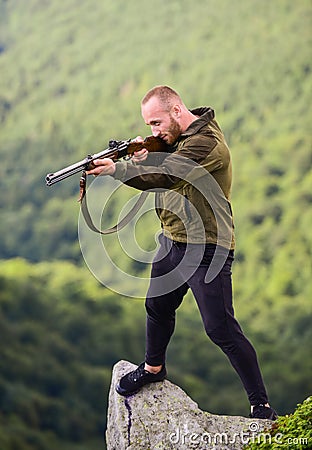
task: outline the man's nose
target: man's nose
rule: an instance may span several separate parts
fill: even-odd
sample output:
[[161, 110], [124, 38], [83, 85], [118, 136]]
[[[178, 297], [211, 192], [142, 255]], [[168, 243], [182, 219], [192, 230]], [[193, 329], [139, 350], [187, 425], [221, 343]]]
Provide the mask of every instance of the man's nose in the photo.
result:
[[158, 137], [160, 135], [160, 131], [158, 127], [154, 126], [151, 127], [152, 134], [154, 137]]

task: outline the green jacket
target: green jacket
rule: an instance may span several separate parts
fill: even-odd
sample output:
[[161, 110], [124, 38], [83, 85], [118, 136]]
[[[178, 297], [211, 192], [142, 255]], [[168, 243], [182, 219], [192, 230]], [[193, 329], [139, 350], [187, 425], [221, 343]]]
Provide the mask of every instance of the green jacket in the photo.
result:
[[175, 241], [194, 243], [211, 243], [220, 245], [229, 249], [235, 249], [234, 228], [230, 200], [232, 177], [231, 155], [223, 134], [217, 122], [214, 118], [214, 111], [206, 106], [192, 110], [192, 114], [199, 116], [180, 137], [172, 148], [172, 153], [157, 155], [150, 154], [144, 164], [136, 165], [130, 162], [120, 161], [116, 162], [116, 170], [114, 177], [126, 184], [141, 190], [151, 190], [156, 192], [155, 200], [157, 213], [161, 222], [164, 235]]

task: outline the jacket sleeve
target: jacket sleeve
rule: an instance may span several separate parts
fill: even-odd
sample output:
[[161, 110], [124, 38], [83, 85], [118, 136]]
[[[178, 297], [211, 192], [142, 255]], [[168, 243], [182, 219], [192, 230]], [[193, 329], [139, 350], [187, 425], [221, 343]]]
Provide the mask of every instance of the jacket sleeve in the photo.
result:
[[174, 176], [170, 167], [170, 163], [166, 163], [167, 157], [160, 166], [135, 165], [125, 161], [116, 161], [116, 170], [114, 176], [115, 179], [117, 179], [130, 186], [140, 190], [149, 190], [170, 189], [173, 185], [179, 181], [178, 177]]
[[119, 160], [116, 164], [116, 171], [113, 177], [132, 187], [142, 190], [148, 190], [171, 189], [179, 182], [186, 179], [189, 181], [202, 176], [206, 173], [203, 168], [207, 171], [211, 172], [221, 167], [222, 163], [217, 148], [217, 143], [215, 139], [206, 136], [198, 135], [193, 135], [180, 142], [176, 151], [167, 155], [159, 166], [135, 165], [131, 163]]

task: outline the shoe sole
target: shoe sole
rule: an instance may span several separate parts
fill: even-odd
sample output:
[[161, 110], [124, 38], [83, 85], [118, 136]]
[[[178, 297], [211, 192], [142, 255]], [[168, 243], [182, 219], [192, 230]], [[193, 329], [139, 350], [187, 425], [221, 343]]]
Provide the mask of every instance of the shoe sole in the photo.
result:
[[119, 382], [117, 385], [115, 389], [118, 394], [122, 396], [126, 397], [137, 394], [143, 387], [153, 383], [161, 382], [165, 380], [165, 376], [163, 379], [159, 380], [151, 381], [148, 383], [147, 383], [140, 388], [133, 391], [127, 391], [121, 388], [119, 384]]
[[140, 389], [134, 390], [136, 391], [131, 391], [131, 392], [123, 390], [119, 385], [120, 384], [118, 384], [115, 389], [118, 394], [124, 397], [128, 397], [132, 395], [134, 395], [138, 393]]

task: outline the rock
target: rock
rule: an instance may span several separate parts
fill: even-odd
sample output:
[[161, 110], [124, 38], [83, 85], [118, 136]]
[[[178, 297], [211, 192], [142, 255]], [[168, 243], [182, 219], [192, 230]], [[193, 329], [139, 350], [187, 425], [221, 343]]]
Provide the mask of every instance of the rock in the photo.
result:
[[197, 404], [180, 388], [167, 380], [146, 386], [136, 394], [128, 397], [123, 397], [116, 393], [115, 388], [117, 381], [126, 373], [138, 367], [126, 361], [120, 361], [114, 366], [109, 396], [108, 421], [106, 434], [107, 450], [188, 450], [193, 449], [236, 450], [241, 449], [250, 441], [257, 441], [261, 435], [269, 439], [269, 434], [265, 432], [265, 428], [269, 429], [272, 425], [272, 421], [250, 419], [237, 416], [222, 416], [210, 414], [199, 409]]

